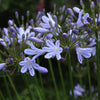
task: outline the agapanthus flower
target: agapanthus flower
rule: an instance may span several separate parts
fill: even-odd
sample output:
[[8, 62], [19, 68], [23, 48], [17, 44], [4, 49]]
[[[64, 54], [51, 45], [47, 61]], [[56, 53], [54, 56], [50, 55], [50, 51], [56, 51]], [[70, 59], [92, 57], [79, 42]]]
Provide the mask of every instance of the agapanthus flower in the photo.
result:
[[48, 47], [43, 47], [43, 50], [48, 53], [45, 55], [45, 58], [49, 59], [55, 57], [56, 55], [57, 60], [60, 60], [61, 59], [61, 55], [59, 54], [61, 54], [63, 50], [60, 46], [60, 41], [58, 39], [55, 43], [55, 45], [52, 41], [48, 40], [47, 39], [46, 44]]
[[28, 57], [27, 56], [24, 60], [24, 61], [19, 62], [19, 66], [20, 64], [22, 66], [21, 71], [21, 73], [25, 73], [25, 72], [29, 71], [29, 73], [32, 77], [33, 75], [34, 77], [35, 73], [34, 69], [40, 72], [41, 73], [47, 73], [48, 72], [47, 68], [39, 66], [36, 62], [36, 61], [31, 59]]
[[2, 41], [0, 41], [0, 43], [4, 46], [8, 46], [12, 43], [10, 42], [13, 42], [13, 38], [9, 36], [8, 30], [9, 31], [7, 28], [3, 28], [3, 32]]
[[39, 49], [34, 46], [32, 42], [28, 41], [27, 43], [31, 48], [32, 49], [29, 48], [24, 50], [24, 53], [28, 55], [36, 55], [32, 58], [35, 59], [39, 56], [44, 54], [45, 52], [45, 50]]
[[[55, 32], [55, 35], [57, 35], [63, 30], [61, 30], [61, 26], [59, 24], [58, 25], [56, 21], [55, 22], [51, 15], [50, 15], [50, 13], [47, 13], [47, 16], [44, 15], [44, 16], [42, 16], [42, 20], [44, 21], [40, 23], [39, 26], [40, 26], [46, 29], [49, 29], [49, 31], [51, 31], [51, 32]], [[48, 16], [48, 17], [47, 17]]]
[[89, 16], [89, 14], [87, 12], [86, 14], [82, 16], [83, 12], [83, 11], [82, 9], [79, 13], [77, 23], [76, 21], [77, 27], [78, 28], [79, 28], [83, 26], [85, 24], [89, 24], [89, 21], [88, 23], [87, 19]]
[[17, 29], [18, 31], [17, 38], [18, 36], [18, 43], [21, 43], [23, 39], [26, 40], [26, 37], [29, 32], [30, 34], [30, 29], [28, 27], [25, 31], [23, 27], [21, 27]]
[[[74, 95], [76, 99], [78, 96], [82, 96], [85, 91], [86, 90], [79, 85], [81, 84], [77, 84], [74, 88]], [[70, 95], [72, 95], [72, 91], [70, 91]]]
[[77, 47], [76, 50], [77, 57], [79, 62], [82, 64], [83, 62], [83, 57], [86, 58], [90, 58], [91, 56], [92, 51], [93, 53], [92, 48], [85, 48]]

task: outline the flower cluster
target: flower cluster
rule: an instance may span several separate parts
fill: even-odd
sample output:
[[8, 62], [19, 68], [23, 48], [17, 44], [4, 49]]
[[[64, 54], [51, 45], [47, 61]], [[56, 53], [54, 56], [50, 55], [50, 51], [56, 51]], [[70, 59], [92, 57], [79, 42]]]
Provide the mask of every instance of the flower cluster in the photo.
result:
[[[2, 59], [0, 59], [0, 69], [6, 68], [12, 70], [16, 69], [21, 70], [21, 73], [24, 73], [28, 71], [31, 76], [34, 76], [35, 73], [34, 70], [35, 69], [41, 73], [46, 73], [48, 72], [47, 68], [41, 66], [37, 64], [36, 60], [39, 56], [44, 55], [44, 58], [47, 59], [55, 58], [55, 56], [57, 60], [61, 60], [63, 58], [67, 63], [67, 54], [72, 52], [72, 50], [76, 52], [75, 55], [77, 59], [77, 63], [81, 64], [85, 63], [84, 59], [91, 58], [93, 57], [91, 56], [95, 56], [94, 59], [96, 58], [96, 44], [97, 46], [96, 40], [97, 42], [96, 33], [94, 32], [98, 32], [98, 41], [100, 44], [100, 33], [98, 29], [98, 31], [94, 30], [95, 26], [99, 27], [100, 18], [99, 13], [93, 18], [88, 14], [90, 13], [85, 13], [84, 9], [81, 9], [77, 7], [70, 8], [66, 8], [66, 6], [62, 6], [64, 7], [61, 7], [57, 13], [56, 12], [55, 9], [52, 14], [49, 12], [45, 14], [44, 12], [38, 12], [37, 16], [35, 20], [36, 21], [35, 23], [33, 18], [27, 21], [29, 22], [23, 23], [23, 15], [22, 18], [22, 23], [18, 25], [13, 21], [15, 20], [9, 20], [8, 23], [9, 27], [1, 29], [0, 34], [1, 32], [0, 43], [1, 47], [0, 48], [0, 53], [2, 57]], [[18, 12], [15, 12], [16, 17], [19, 23], [19, 17]], [[15, 64], [18, 68], [15, 67], [9, 68]], [[29, 17], [29, 11], [27, 16]]]

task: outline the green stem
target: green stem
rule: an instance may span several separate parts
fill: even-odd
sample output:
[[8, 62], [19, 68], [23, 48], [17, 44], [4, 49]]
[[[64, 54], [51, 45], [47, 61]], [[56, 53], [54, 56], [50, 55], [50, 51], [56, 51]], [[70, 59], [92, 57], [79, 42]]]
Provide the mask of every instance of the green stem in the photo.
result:
[[61, 100], [60, 99], [57, 86], [56, 81], [54, 75], [53, 68], [52, 67], [52, 63], [50, 59], [47, 61], [49, 62], [49, 66], [50, 68], [53, 81], [54, 86], [55, 88], [57, 99], [57, 100]]
[[7, 74], [7, 76], [9, 80], [9, 82], [10, 82], [13, 89], [16, 95], [18, 100], [21, 100], [20, 96], [18, 94], [16, 89], [10, 76]]
[[35, 87], [38, 95], [39, 96], [39, 100], [44, 100], [42, 98], [39, 90], [38, 87]]
[[62, 71], [60, 63], [60, 61], [56, 61], [58, 62], [58, 66], [60, 77], [63, 90], [64, 96], [66, 97], [63, 97], [67, 100], [68, 98], [66, 92], [66, 90], [63, 77]]
[[91, 84], [91, 80], [90, 71], [89, 62], [87, 58], [87, 66], [88, 74], [89, 86], [90, 96], [90, 100], [92, 100], [92, 95]]
[[[39, 73], [40, 81], [41, 86], [42, 90], [42, 92], [43, 100], [45, 100], [45, 95], [44, 90], [43, 81], [41, 73]], [[39, 65], [39, 58], [37, 58], [37, 62]]]
[[[4, 100], [5, 100], [5, 99], [0, 89], [0, 100]], [[3, 99], [1, 99], [1, 98], [2, 98]]]
[[98, 36], [98, 32], [96, 30], [96, 44], [97, 42], [96, 49], [96, 53], [97, 59], [96, 57], [97, 70], [97, 74], [98, 86], [98, 100], [100, 100], [100, 67], [99, 60], [100, 62], [99, 55], [99, 47]]
[[73, 82], [72, 71], [71, 66], [71, 62], [70, 51], [68, 54], [68, 64], [69, 74], [71, 87], [72, 95], [73, 100], [75, 100], [74, 95], [74, 91]]
[[29, 84], [29, 80], [27, 78], [26, 74], [23, 74], [22, 77], [26, 85], [26, 87], [27, 87], [31, 97], [32, 97], [32, 100], [34, 100], [34, 98], [32, 92], [30, 91]]
[[40, 89], [38, 81], [36, 74], [34, 78], [35, 79], [36, 85], [36, 90], [39, 96], [39, 100], [44, 100], [42, 98]]
[[11, 100], [12, 100], [12, 99], [9, 87], [8, 88], [8, 83], [6, 77], [7, 76], [2, 77], [4, 78], [4, 81], [7, 92], [10, 99]]

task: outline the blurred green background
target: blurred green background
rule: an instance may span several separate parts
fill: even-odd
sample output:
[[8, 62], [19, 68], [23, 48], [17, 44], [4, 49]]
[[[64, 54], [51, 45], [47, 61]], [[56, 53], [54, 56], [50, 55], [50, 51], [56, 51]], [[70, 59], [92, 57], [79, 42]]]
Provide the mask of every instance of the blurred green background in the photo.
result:
[[[37, 13], [37, 10], [36, 10], [41, 1], [42, 0], [1, 0], [0, 3], [0, 27], [6, 27], [9, 19], [15, 19], [15, 11], [18, 11], [20, 16], [24, 15], [25, 17], [26, 15], [26, 11], [28, 10], [30, 11], [30, 15], [31, 17], [35, 17]], [[56, 4], [57, 4], [58, 8], [61, 6], [66, 5], [68, 7], [78, 6], [79, 4], [79, 0], [45, 0], [45, 6], [44, 6], [47, 12], [48, 11], [52, 11], [53, 9], [53, 5]]]

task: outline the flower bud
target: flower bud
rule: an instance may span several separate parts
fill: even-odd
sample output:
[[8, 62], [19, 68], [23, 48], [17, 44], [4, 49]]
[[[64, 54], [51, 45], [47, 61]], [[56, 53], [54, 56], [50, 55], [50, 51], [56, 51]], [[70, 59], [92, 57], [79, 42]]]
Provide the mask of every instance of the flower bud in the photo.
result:
[[67, 33], [63, 33], [62, 35], [65, 39], [66, 37], [67, 39], [68, 35]]

